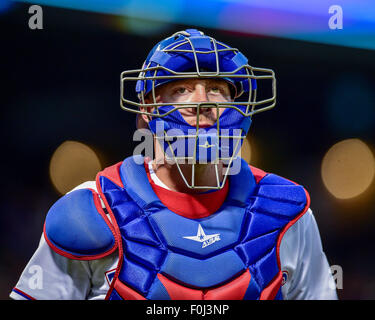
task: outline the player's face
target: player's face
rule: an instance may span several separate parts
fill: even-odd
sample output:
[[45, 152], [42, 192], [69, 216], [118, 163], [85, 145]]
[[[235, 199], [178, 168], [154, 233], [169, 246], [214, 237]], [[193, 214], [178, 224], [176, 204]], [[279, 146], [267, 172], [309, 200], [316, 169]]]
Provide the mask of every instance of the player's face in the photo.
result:
[[[156, 93], [156, 103], [167, 103], [173, 105], [174, 103], [187, 102], [197, 103], [202, 102], [227, 102], [232, 101], [230, 88], [228, 83], [224, 80], [210, 79], [188, 79], [184, 80], [180, 80], [165, 84], [157, 88]], [[217, 119], [221, 115], [225, 108], [206, 107], [202, 106], [199, 111], [199, 124], [200, 128], [211, 126], [215, 124]], [[187, 123], [192, 126], [196, 126], [197, 116], [197, 108], [196, 105], [189, 108], [178, 109], [179, 111]]]

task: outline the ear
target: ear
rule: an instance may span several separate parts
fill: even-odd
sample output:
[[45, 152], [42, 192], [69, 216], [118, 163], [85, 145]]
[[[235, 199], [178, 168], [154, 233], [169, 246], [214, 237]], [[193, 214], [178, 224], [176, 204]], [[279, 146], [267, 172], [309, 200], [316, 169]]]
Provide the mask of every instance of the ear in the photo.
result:
[[136, 123], [137, 130], [138, 129], [148, 129], [148, 124], [149, 120], [147, 116], [143, 114], [137, 114]]
[[[156, 100], [153, 99], [150, 93], [148, 93], [144, 98], [144, 104], [151, 104], [160, 102], [160, 96], [156, 96]], [[145, 112], [151, 113], [154, 111], [155, 107], [148, 107], [144, 106], [146, 107], [140, 107], [140, 111]], [[143, 121], [144, 120], [147, 124], [150, 120], [150, 116], [142, 114]]]
[[[137, 116], [137, 128], [147, 128], [148, 130], [148, 123], [149, 123], [151, 119], [149, 115], [141, 114]], [[157, 103], [161, 102], [161, 98], [159, 92], [160, 88], [156, 88], [155, 99], [155, 101], [153, 98], [150, 91], [144, 98], [144, 104], [152, 104], [156, 102]], [[155, 107], [148, 107], [144, 106], [146, 107], [140, 107], [140, 111], [145, 112], [151, 113], [154, 111]]]
[[[142, 121], [144, 124], [147, 128], [147, 125], [150, 120], [150, 116], [143, 114], [139, 114], [137, 118], [137, 126], [139, 122], [140, 125]], [[148, 113], [152, 112], [154, 108], [152, 107], [140, 107], [140, 111], [143, 112], [148, 112]], [[151, 103], [149, 102], [151, 101], [147, 101], [145, 98], [145, 104]]]
[[[143, 114], [137, 114], [137, 119], [136, 124], [138, 129], [146, 129], [150, 128], [148, 126], [149, 121], [151, 120], [149, 115]], [[147, 112], [149, 113], [153, 111], [154, 107], [140, 107], [140, 111], [143, 112]], [[152, 103], [150, 98], [148, 96], [144, 98], [144, 103], [147, 104]]]

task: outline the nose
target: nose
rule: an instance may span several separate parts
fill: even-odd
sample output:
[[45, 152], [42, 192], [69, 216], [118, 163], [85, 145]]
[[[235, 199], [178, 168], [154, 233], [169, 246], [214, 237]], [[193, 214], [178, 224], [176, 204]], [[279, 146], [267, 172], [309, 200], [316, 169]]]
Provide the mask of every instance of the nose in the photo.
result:
[[[199, 103], [204, 102], [208, 102], [209, 100], [209, 98], [206, 91], [206, 87], [204, 85], [198, 84], [195, 87], [193, 92], [190, 98], [191, 98], [190, 101], [193, 102]], [[203, 105], [203, 106], [200, 107], [200, 113], [206, 112], [209, 108], [208, 108]], [[191, 109], [195, 114], [197, 111], [197, 107], [195, 107]]]
[[205, 86], [203, 85], [197, 84], [194, 89], [193, 93], [191, 97], [191, 101], [194, 102], [207, 102], [208, 100], [208, 98]]

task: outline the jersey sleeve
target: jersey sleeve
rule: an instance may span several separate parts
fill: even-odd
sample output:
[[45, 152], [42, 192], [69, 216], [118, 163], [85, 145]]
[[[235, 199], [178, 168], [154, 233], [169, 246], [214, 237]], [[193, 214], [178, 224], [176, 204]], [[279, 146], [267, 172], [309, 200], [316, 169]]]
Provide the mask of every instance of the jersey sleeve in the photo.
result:
[[105, 272], [116, 267], [117, 260], [117, 255], [113, 254], [98, 260], [86, 261], [69, 259], [54, 252], [45, 241], [44, 236], [42, 236], [38, 247], [23, 271], [16, 285], [10, 293], [11, 298], [17, 300], [85, 300], [104, 299], [109, 288], [109, 285], [105, 279]]
[[[45, 239], [44, 235], [42, 235], [39, 245], [23, 271], [17, 283], [10, 294], [10, 298], [17, 300], [25, 299], [30, 300], [81, 300], [104, 299], [109, 288], [105, 273], [109, 270], [115, 268], [118, 260], [118, 255], [113, 253], [100, 259], [90, 260], [77, 260], [68, 258], [55, 252], [48, 244]], [[93, 188], [95, 187], [93, 183], [88, 182], [72, 190], [77, 190], [89, 187]]]
[[323, 249], [317, 223], [310, 208], [304, 216], [299, 219], [285, 234], [280, 245], [280, 256], [281, 268], [283, 272], [284, 283], [282, 287], [282, 292], [284, 300], [337, 300], [337, 295], [336, 288], [328, 261]]

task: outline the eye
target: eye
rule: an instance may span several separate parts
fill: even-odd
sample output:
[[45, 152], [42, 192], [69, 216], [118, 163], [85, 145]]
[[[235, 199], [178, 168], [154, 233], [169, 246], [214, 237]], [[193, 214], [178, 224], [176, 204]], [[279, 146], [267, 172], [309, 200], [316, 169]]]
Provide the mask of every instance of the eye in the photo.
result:
[[174, 90], [175, 92], [175, 93], [179, 94], [183, 94], [186, 93], [187, 89], [184, 87], [179, 87]]
[[222, 90], [218, 87], [212, 87], [210, 90], [211, 92], [216, 93], [220, 93], [221, 91]]
[[217, 86], [213, 86], [210, 88], [209, 89], [209, 93], [214, 94], [216, 95], [225, 93], [225, 89], [219, 85]]

